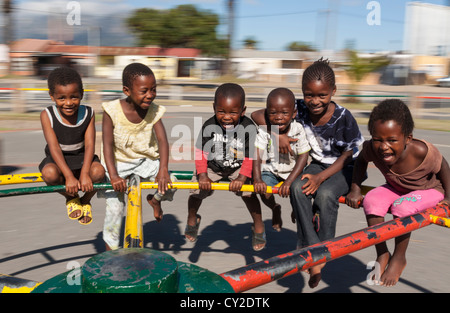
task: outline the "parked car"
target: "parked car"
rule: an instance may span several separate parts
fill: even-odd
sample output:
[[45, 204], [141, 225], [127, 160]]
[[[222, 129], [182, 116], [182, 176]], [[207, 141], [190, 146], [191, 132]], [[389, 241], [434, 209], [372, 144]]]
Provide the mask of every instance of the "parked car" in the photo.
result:
[[436, 80], [438, 84], [438, 86], [443, 87], [450, 87], [450, 76], [442, 78], [440, 78]]

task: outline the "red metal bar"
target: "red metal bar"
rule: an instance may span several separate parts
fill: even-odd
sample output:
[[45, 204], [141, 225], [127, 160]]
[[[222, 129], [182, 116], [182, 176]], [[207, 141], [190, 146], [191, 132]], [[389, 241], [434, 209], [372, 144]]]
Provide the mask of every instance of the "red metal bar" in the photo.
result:
[[426, 226], [431, 225], [430, 215], [444, 217], [448, 217], [450, 212], [448, 205], [438, 204], [436, 206], [406, 217], [398, 218], [367, 228], [304, 248], [280, 255], [227, 272], [220, 274], [233, 288], [235, 292], [242, 292], [299, 272], [313, 266], [333, 260], [351, 253], [385, 241], [390, 239]]

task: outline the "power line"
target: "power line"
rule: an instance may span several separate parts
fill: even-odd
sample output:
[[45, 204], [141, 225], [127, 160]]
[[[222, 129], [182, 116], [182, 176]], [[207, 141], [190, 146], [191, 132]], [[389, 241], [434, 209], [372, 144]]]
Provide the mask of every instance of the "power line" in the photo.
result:
[[[254, 15], [250, 15], [236, 16], [236, 18], [243, 19], [252, 18], [275, 17], [293, 15], [299, 15], [323, 12], [323, 10], [316, 10], [303, 11], [293, 12], [285, 12], [266, 14]], [[351, 17], [364, 19], [364, 21], [367, 17], [367, 15], [353, 13], [340, 11], [330, 10], [325, 10], [329, 13], [332, 13], [337, 15], [341, 15]], [[403, 24], [404, 22], [400, 20], [396, 20], [388, 19], [383, 18], [382, 22]]]
[[306, 14], [315, 13], [318, 11], [316, 10], [311, 10], [309, 11], [290, 12], [280, 13], [268, 14], [256, 15], [240, 16], [236, 16], [236, 18], [252, 18], [269, 17], [273, 17], [291, 15], [297, 15]]

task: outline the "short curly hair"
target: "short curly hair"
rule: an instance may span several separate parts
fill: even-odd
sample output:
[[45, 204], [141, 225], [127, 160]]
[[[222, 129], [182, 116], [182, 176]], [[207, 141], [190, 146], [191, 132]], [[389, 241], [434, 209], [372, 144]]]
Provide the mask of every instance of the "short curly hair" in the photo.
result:
[[405, 136], [412, 134], [414, 127], [414, 122], [410, 111], [408, 107], [402, 100], [398, 99], [386, 99], [378, 104], [372, 111], [369, 118], [368, 127], [370, 134], [372, 134], [375, 122], [378, 121], [384, 122], [392, 120], [401, 126], [402, 132]]
[[295, 107], [296, 99], [294, 94], [290, 89], [282, 87], [280, 87], [272, 90], [269, 94], [267, 98], [266, 105], [266, 107], [268, 107], [272, 100], [279, 98], [277, 97], [282, 97], [289, 100], [289, 105], [290, 103], [295, 110]]
[[214, 98], [214, 106], [215, 106], [219, 98], [238, 98], [240, 99], [241, 107], [242, 109], [245, 105], [245, 92], [243, 88], [239, 85], [234, 83], [225, 83], [221, 85], [220, 85], [216, 90]]
[[73, 83], [77, 84], [79, 88], [79, 91], [82, 95], [83, 91], [83, 85], [81, 77], [79, 73], [75, 69], [68, 67], [64, 66], [62, 67], [58, 67], [51, 71], [47, 79], [48, 87], [50, 95], [53, 95], [55, 91], [55, 86], [58, 85], [66, 86]]
[[131, 63], [124, 68], [122, 75], [122, 82], [123, 86], [130, 88], [132, 88], [133, 83], [137, 76], [154, 76], [153, 72], [148, 66], [141, 63]]

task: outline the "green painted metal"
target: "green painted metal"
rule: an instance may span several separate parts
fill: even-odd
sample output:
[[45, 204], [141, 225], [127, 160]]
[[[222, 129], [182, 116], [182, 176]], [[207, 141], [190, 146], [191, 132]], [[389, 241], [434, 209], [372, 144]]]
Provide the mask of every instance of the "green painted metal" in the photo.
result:
[[178, 292], [183, 293], [234, 293], [234, 290], [230, 284], [221, 276], [213, 272], [209, 271], [205, 269], [192, 264], [182, 262], [178, 262], [178, 275], [179, 279], [178, 284]]
[[171, 175], [172, 174], [179, 180], [191, 180], [194, 173], [192, 172], [194, 171], [169, 171]]
[[[65, 191], [65, 186], [63, 185], [57, 185], [55, 186], [47, 186], [29, 187], [12, 189], [8, 189], [0, 190], [0, 197], [17, 196], [19, 195], [34, 194], [44, 193], [59, 192]], [[98, 190], [103, 189], [112, 189], [112, 188], [111, 184], [107, 183], [101, 183], [99, 184], [93, 184], [94, 189]]]
[[[57, 185], [55, 186], [48, 186], [28, 187], [22, 188], [6, 189], [0, 190], [0, 197], [4, 197], [24, 195], [31, 194], [48, 193], [55, 192], [61, 192], [65, 190], [65, 185]], [[178, 180], [191, 180], [193, 173], [192, 171], [170, 171], [170, 173], [174, 175]], [[111, 183], [99, 183], [97, 184], [93, 184], [95, 190], [99, 190], [112, 189]], [[36, 179], [40, 177], [37, 176], [32, 176]], [[27, 182], [32, 182], [31, 180]]]
[[114, 292], [125, 293], [147, 292], [154, 293], [177, 292], [177, 263], [175, 259], [169, 255], [155, 250], [134, 248], [128, 248], [109, 251], [93, 257], [86, 262], [82, 268], [82, 286], [84, 292], [116, 293]]
[[31, 293], [234, 293], [232, 286], [223, 278], [217, 274], [192, 264], [177, 261], [171, 256], [162, 252], [145, 248], [127, 248], [104, 252], [91, 258], [79, 269], [75, 269], [58, 275], [44, 282], [34, 289]]
[[44, 282], [32, 290], [31, 293], [82, 293], [81, 278], [81, 273], [80, 269], [75, 269], [77, 270], [72, 270], [58, 275]]

